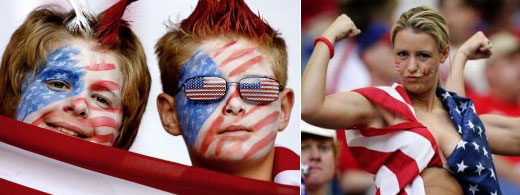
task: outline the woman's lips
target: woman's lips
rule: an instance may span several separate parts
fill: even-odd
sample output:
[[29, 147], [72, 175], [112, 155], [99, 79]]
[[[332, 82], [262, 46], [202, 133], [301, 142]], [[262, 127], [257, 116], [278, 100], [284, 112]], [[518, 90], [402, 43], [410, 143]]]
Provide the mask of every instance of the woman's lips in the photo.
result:
[[409, 82], [415, 82], [419, 80], [421, 78], [419, 77], [406, 77], [406, 80]]

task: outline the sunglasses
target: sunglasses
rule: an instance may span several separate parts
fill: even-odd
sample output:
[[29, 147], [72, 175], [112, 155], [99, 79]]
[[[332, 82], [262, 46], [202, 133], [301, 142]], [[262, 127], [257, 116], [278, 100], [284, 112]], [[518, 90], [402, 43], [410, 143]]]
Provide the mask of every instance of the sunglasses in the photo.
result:
[[195, 77], [187, 79], [181, 87], [176, 91], [180, 91], [183, 87], [186, 98], [192, 101], [214, 101], [222, 99], [226, 96], [228, 84], [237, 83], [239, 93], [242, 99], [255, 102], [271, 102], [277, 100], [280, 92], [282, 88], [278, 81], [274, 79], [262, 77], [248, 77], [240, 79], [238, 82], [227, 82], [224, 78], [211, 76], [204, 76], [200, 77]]

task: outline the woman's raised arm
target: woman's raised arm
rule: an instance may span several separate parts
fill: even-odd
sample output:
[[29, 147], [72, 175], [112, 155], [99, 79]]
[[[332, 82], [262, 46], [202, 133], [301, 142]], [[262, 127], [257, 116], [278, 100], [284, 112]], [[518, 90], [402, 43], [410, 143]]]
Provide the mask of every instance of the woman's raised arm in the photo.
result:
[[[312, 124], [323, 127], [332, 129], [341, 128], [349, 128], [353, 126], [368, 123], [376, 113], [374, 106], [366, 98], [359, 94], [354, 92], [344, 92], [325, 96], [326, 84], [326, 74], [329, 61], [333, 52], [332, 44], [346, 37], [353, 37], [361, 32], [355, 25], [349, 17], [343, 14], [336, 19], [325, 31], [319, 39], [321, 39], [316, 44], [313, 52], [305, 69], [302, 79], [302, 119]], [[330, 45], [326, 44], [327, 40], [330, 41]]]

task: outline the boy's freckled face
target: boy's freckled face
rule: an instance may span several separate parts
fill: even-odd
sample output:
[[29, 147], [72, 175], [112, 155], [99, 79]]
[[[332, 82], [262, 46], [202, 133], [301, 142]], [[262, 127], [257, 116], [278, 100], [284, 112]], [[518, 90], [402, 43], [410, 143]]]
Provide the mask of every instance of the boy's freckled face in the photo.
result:
[[95, 50], [92, 43], [81, 40], [73, 40], [49, 53], [46, 64], [41, 71], [37, 72], [35, 76], [28, 75], [24, 82], [21, 100], [16, 115], [17, 120], [68, 135], [73, 136], [97, 143], [112, 146], [122, 122], [122, 109], [121, 98], [122, 76], [114, 54], [100, 52]]
[[[266, 103], [259, 103], [243, 100], [238, 91], [238, 84], [229, 84], [226, 95], [222, 100], [211, 102], [196, 102], [188, 100], [182, 90], [175, 97], [177, 108], [178, 119], [185, 138], [191, 151], [202, 158], [229, 161], [253, 160], [263, 158], [272, 150], [278, 129], [281, 110], [281, 104], [280, 99]], [[209, 41], [201, 45], [198, 50], [184, 66], [181, 72], [179, 85], [183, 84], [186, 79], [199, 76], [216, 76], [224, 78], [229, 82], [237, 82], [244, 77], [266, 77], [276, 79], [272, 69], [271, 61], [268, 56], [261, 53], [257, 45], [241, 39], [231, 41], [217, 40]]]

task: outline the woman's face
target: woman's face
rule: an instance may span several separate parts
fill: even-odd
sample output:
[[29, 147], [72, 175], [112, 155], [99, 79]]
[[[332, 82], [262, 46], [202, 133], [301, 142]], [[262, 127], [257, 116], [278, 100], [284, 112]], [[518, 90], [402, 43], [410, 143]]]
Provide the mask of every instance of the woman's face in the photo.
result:
[[414, 32], [412, 29], [408, 28], [398, 32], [395, 36], [394, 43], [394, 62], [399, 73], [401, 81], [406, 90], [412, 93], [418, 94], [423, 93], [431, 89], [437, 83], [439, 78], [438, 71], [439, 64], [445, 61], [448, 52], [441, 53], [437, 47], [437, 43], [432, 36], [424, 32]]
[[41, 71], [35, 75], [27, 75], [23, 83], [22, 96], [16, 115], [17, 120], [64, 134], [97, 143], [112, 146], [122, 122], [122, 105], [121, 96], [122, 76], [115, 56], [111, 53], [106, 53], [96, 50], [95, 43], [77, 39], [66, 42], [66, 43], [49, 54], [45, 65]]

